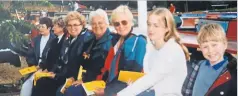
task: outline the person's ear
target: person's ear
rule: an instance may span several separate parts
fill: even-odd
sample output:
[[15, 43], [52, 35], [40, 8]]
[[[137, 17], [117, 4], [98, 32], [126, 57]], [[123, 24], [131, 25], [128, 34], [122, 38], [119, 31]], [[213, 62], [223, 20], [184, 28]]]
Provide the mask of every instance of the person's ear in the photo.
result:
[[169, 32], [169, 28], [165, 28], [165, 32], [168, 33]]
[[225, 42], [224, 41], [225, 49], [227, 49], [228, 45], [228, 44], [229, 43]]
[[52, 28], [53, 27], [48, 27], [48, 30], [51, 30]]

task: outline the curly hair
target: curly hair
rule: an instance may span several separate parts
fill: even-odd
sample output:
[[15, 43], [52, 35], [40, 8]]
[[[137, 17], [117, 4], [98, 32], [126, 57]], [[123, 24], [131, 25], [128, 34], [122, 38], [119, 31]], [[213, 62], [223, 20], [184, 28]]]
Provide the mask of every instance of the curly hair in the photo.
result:
[[72, 11], [74, 12], [70, 12], [66, 15], [65, 20], [65, 24], [67, 25], [69, 21], [74, 20], [79, 20], [79, 21], [83, 26], [84, 28], [86, 25], [86, 20], [85, 16], [84, 16], [78, 12], [76, 11]]

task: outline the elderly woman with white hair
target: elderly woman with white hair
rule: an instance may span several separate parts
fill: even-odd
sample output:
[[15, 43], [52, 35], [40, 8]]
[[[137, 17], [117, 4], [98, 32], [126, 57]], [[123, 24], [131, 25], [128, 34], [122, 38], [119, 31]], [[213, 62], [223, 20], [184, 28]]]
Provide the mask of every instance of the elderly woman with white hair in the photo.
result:
[[89, 57], [90, 56], [87, 60], [87, 62], [83, 64], [83, 68], [88, 71], [84, 74], [83, 75], [83, 80], [77, 81], [74, 82], [73, 85], [66, 90], [64, 95], [67, 96], [85, 96], [85, 92], [82, 87], [81, 84], [83, 82], [87, 82], [97, 80], [105, 80], [105, 82], [107, 78], [102, 78], [99, 76], [103, 67], [110, 48], [111, 48], [111, 44], [112, 34], [108, 27], [109, 27], [109, 22], [107, 14], [104, 10], [100, 9], [95, 10], [97, 11], [93, 11], [90, 13], [89, 20], [89, 24], [90, 24], [92, 28], [92, 32], [95, 36], [94, 40], [90, 47], [86, 48], [85, 53], [86, 55], [87, 53]]
[[[108, 58], [107, 58], [109, 62], [105, 62], [109, 65], [104, 67], [106, 71], [103, 73], [103, 77], [108, 75], [108, 77], [105, 90], [97, 90], [96, 93], [98, 95], [109, 96], [113, 96], [118, 92], [127, 86], [127, 84], [118, 80], [119, 72], [123, 70], [124, 71], [132, 71], [141, 72], [143, 67], [143, 61], [146, 50], [146, 43], [147, 43], [145, 38], [143, 35], [139, 35], [133, 34], [136, 30], [133, 30], [134, 23], [133, 22], [133, 15], [128, 6], [122, 5], [121, 5], [112, 11], [111, 20], [112, 23], [114, 27], [117, 32], [117, 35], [114, 35], [111, 42], [112, 42], [113, 50], [109, 50]], [[126, 96], [128, 95], [124, 95], [122, 96]]]

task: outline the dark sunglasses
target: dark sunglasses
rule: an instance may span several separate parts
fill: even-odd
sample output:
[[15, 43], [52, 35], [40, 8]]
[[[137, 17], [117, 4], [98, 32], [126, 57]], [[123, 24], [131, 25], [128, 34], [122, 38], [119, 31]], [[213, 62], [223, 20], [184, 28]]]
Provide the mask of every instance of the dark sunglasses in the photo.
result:
[[115, 22], [112, 24], [116, 27], [120, 26], [120, 23], [125, 26], [126, 25], [129, 23], [125, 20], [120, 21], [122, 22]]

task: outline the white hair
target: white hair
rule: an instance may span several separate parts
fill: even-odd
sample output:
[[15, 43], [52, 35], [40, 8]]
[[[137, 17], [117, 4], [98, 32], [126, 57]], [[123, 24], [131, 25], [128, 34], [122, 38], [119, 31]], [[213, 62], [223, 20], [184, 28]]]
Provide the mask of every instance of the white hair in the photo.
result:
[[92, 18], [96, 16], [99, 16], [104, 17], [106, 24], [110, 25], [109, 24], [109, 21], [107, 13], [103, 10], [102, 9], [98, 9], [95, 11], [91, 11], [89, 15], [89, 24], [93, 23], [92, 22]]

